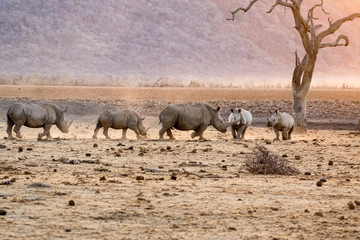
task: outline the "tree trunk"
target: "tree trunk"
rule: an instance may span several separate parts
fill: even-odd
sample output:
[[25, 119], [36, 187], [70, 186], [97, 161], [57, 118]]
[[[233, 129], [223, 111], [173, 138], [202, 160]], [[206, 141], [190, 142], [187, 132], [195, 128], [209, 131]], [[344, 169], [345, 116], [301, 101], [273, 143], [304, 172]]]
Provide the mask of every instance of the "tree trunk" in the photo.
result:
[[293, 90], [293, 114], [295, 121], [295, 132], [298, 133], [306, 133], [307, 129], [307, 119], [306, 112], [307, 114], [306, 107], [306, 94], [302, 92], [298, 93], [295, 93]]
[[296, 56], [296, 63], [295, 68], [293, 74], [292, 86], [293, 96], [293, 114], [295, 122], [295, 132], [300, 133], [306, 133], [307, 129], [307, 122], [306, 97], [308, 92], [310, 88], [313, 72], [315, 67], [316, 59], [316, 54], [306, 54], [300, 63], [297, 53]]

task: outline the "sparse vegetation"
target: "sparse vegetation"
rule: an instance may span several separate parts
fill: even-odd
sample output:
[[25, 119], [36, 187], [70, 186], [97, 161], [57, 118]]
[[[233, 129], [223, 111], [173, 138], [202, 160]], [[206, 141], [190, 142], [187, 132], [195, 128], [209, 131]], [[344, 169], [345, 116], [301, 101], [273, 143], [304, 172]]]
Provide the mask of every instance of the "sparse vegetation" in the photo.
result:
[[251, 173], [258, 174], [268, 174], [289, 175], [294, 175], [299, 174], [299, 171], [295, 168], [289, 165], [288, 160], [272, 152], [265, 147], [257, 144], [253, 150], [253, 154], [251, 156], [247, 156], [247, 158], [244, 164], [245, 169]]

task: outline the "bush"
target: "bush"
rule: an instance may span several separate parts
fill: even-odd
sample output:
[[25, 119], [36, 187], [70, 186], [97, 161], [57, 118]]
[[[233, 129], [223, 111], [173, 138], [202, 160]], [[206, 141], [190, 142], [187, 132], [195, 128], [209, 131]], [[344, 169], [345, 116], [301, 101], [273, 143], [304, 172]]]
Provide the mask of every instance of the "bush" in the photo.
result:
[[296, 168], [290, 166], [287, 160], [280, 156], [272, 152], [265, 147], [257, 144], [253, 150], [253, 154], [247, 157], [244, 164], [244, 168], [251, 173], [258, 174], [269, 174], [290, 175], [295, 175], [300, 173]]

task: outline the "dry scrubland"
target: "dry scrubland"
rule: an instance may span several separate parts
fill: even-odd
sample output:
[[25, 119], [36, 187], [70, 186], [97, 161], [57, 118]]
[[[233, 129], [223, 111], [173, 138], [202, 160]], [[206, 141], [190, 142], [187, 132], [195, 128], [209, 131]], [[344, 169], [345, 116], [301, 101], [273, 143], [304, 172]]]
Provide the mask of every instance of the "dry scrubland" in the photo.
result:
[[[137, 239], [141, 238], [162, 239], [359, 239], [360, 188], [359, 135], [352, 129], [354, 124], [343, 125], [346, 130], [334, 130], [334, 125], [328, 125], [327, 129], [319, 130], [313, 127], [306, 135], [295, 135], [292, 141], [273, 142], [274, 132], [261, 126], [262, 109], [257, 111], [259, 127], [250, 127], [245, 141], [233, 141], [229, 132], [222, 134], [210, 127], [204, 134], [210, 141], [201, 142], [190, 139], [190, 132], [175, 132], [176, 141], [157, 141], [159, 125], [156, 116], [157, 108], [171, 102], [184, 102], [205, 101], [224, 104], [226, 110], [233, 104], [283, 104], [286, 108], [292, 92], [258, 90], [233, 92], [225, 89], [183, 89], [179, 90], [163, 89], [69, 88], [56, 88], [12, 87], [1, 86], [0, 90], [3, 116], [5, 107], [15, 98], [44, 99], [53, 99], [69, 108], [68, 118], [76, 119], [69, 134], [63, 134], [53, 127], [51, 135], [61, 137], [52, 141], [35, 141], [39, 129], [22, 128], [25, 139], [11, 141], [4, 139], [6, 126], [4, 119], [0, 123], [0, 183], [10, 185], [0, 185], [0, 210], [6, 211], [6, 215], [0, 217], [0, 239], [24, 238], [31, 239], [67, 238], [74, 239]], [[145, 121], [145, 126], [151, 126], [147, 140], [137, 141], [133, 133], [128, 131], [128, 141], [105, 141], [100, 131], [98, 140], [91, 140], [96, 113], [101, 109], [94, 101], [100, 105], [131, 107], [150, 116]], [[297, 168], [301, 174], [291, 176], [250, 174], [243, 165], [257, 143], [288, 160], [290, 165]], [[310, 98], [312, 104], [319, 106], [335, 104], [322, 118], [316, 118], [318, 122], [326, 121], [331, 112], [343, 105], [359, 110], [359, 91], [312, 91]], [[121, 136], [120, 131], [110, 130], [110, 135], [115, 139]], [[30, 185], [37, 182], [45, 182], [52, 187]], [[326, 179], [321, 188], [315, 185], [322, 178]], [[347, 113], [354, 122], [359, 114]], [[141, 106], [148, 101], [154, 104]], [[338, 116], [338, 121], [347, 120]]]

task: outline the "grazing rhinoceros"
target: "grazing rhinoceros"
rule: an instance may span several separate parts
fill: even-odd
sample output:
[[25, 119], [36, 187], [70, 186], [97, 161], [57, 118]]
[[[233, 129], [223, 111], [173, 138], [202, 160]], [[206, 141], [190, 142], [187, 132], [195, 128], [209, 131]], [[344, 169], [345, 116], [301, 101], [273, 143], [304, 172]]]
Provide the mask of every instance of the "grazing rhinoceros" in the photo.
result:
[[238, 121], [238, 122], [231, 125], [230, 126], [232, 134], [233, 139], [243, 139], [245, 134], [245, 132], [252, 122], [252, 116], [250, 112], [240, 108], [234, 108], [236, 109], [231, 109], [231, 113], [229, 116], [229, 122], [231, 122]]
[[280, 140], [279, 137], [279, 131], [282, 131], [282, 136], [283, 140], [291, 140], [291, 134], [295, 126], [295, 122], [293, 117], [290, 115], [284, 112], [279, 112], [277, 109], [272, 115], [270, 118], [267, 118], [267, 126], [269, 127], [273, 127], [276, 135], [276, 139], [274, 140]]
[[93, 138], [96, 139], [98, 131], [102, 127], [104, 128], [103, 133], [107, 139], [111, 139], [108, 134], [108, 128], [119, 129], [123, 129], [122, 134], [122, 139], [126, 140], [126, 133], [128, 128], [132, 130], [136, 133], [138, 140], [143, 138], [139, 135], [146, 136], [148, 130], [143, 126], [143, 122], [144, 118], [140, 118], [136, 113], [130, 110], [124, 110], [112, 111], [104, 110], [100, 115], [97, 121], [96, 127], [94, 131]]
[[189, 130], [195, 130], [191, 135], [192, 138], [199, 136], [200, 140], [204, 140], [203, 133], [209, 125], [211, 125], [220, 132], [225, 133], [227, 127], [231, 124], [229, 123], [225, 124], [219, 113], [220, 108], [215, 108], [209, 104], [205, 103], [198, 103], [194, 105], [169, 105], [163, 110], [161, 112], [159, 116], [160, 123], [162, 123], [162, 127], [159, 132], [159, 138], [162, 139], [166, 131], [171, 140], [175, 140], [170, 129], [173, 128], [184, 131]]
[[43, 133], [38, 133], [38, 139], [40, 139], [46, 135], [48, 139], [52, 139], [50, 132], [52, 125], [56, 125], [59, 130], [65, 133], [68, 133], [70, 125], [73, 122], [67, 123], [64, 118], [64, 114], [67, 109], [61, 110], [57, 105], [48, 103], [37, 103], [24, 102], [11, 105], [7, 112], [7, 133], [9, 139], [13, 139], [12, 133], [12, 129], [15, 124], [14, 131], [17, 138], [22, 138], [20, 131], [22, 125], [32, 128], [42, 128], [44, 129]]

